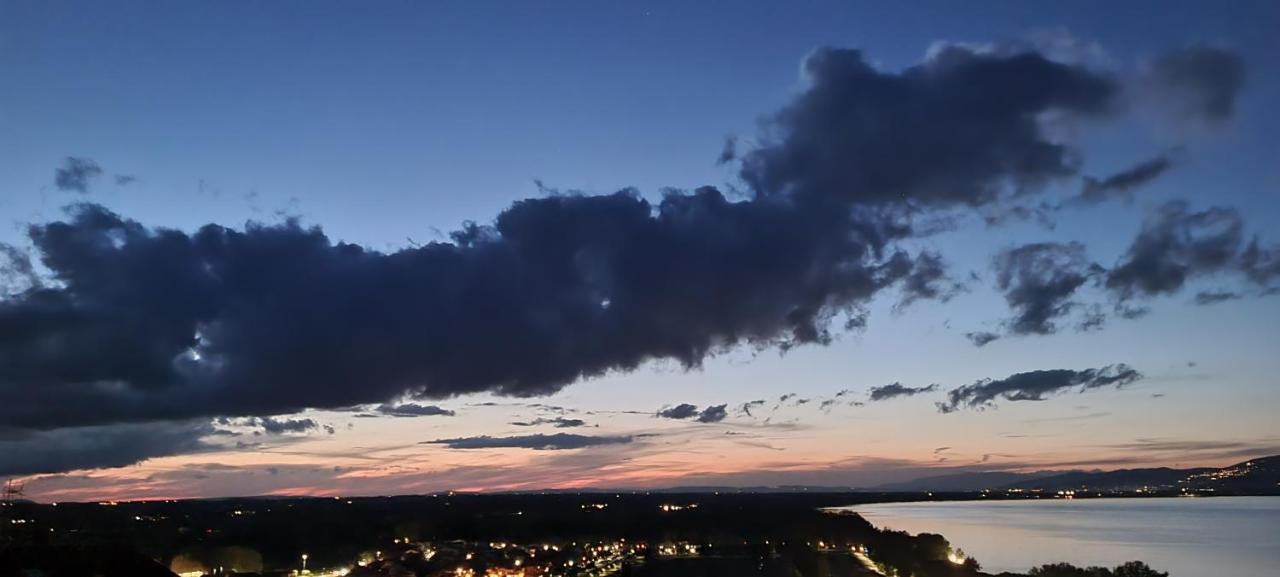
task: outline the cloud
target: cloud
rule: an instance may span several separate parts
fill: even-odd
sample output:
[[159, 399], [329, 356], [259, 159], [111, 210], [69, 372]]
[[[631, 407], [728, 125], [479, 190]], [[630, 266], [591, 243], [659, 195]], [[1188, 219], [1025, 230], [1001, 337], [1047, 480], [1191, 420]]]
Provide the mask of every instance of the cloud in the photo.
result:
[[919, 300], [925, 299], [946, 302], [964, 289], [964, 285], [951, 279], [946, 272], [946, 266], [942, 258], [938, 253], [925, 251], [918, 255], [910, 272], [903, 276], [901, 289], [902, 295], [895, 308], [900, 310]]
[[1047, 395], [1078, 387], [1082, 391], [1109, 386], [1121, 387], [1141, 379], [1142, 374], [1124, 364], [1115, 364], [1095, 369], [1075, 370], [1064, 369], [1042, 370], [1018, 373], [1000, 380], [984, 379], [950, 390], [946, 401], [937, 404], [939, 411], [946, 413], [965, 408], [981, 408], [993, 406], [997, 397], [1010, 401], [1043, 401]]
[[1092, 277], [1101, 272], [1101, 267], [1086, 260], [1084, 244], [1073, 243], [1033, 243], [1005, 250], [993, 258], [993, 267], [997, 273], [996, 285], [1003, 293], [1015, 316], [1008, 323], [1009, 331], [1015, 334], [1050, 334], [1057, 330], [1055, 320], [1069, 313], [1076, 305], [1072, 298], [1076, 291]]
[[1073, 150], [1046, 137], [1037, 120], [1046, 113], [1094, 116], [1109, 113], [1118, 90], [1115, 80], [1082, 67], [1055, 62], [1033, 51], [983, 52], [967, 47], [949, 44], [933, 51], [925, 61], [900, 73], [882, 72], [872, 67], [858, 50], [825, 48], [815, 51], [803, 64], [810, 86], [800, 97], [770, 119], [763, 146], [742, 155], [742, 177], [762, 195], [788, 193], [803, 198], [839, 198], [869, 205], [893, 205], [904, 201], [929, 206], [988, 204], [1000, 198], [1007, 182], [1016, 190], [1032, 190], [1054, 179], [1077, 173]]
[[912, 396], [937, 390], [940, 387], [936, 384], [920, 387], [913, 387], [905, 386], [898, 382], [895, 382], [884, 386], [872, 387], [869, 391], [868, 397], [870, 401], [880, 401], [905, 396]]
[[756, 408], [761, 407], [767, 402], [762, 399], [755, 400], [744, 403], [739, 407], [739, 412], [749, 417], [754, 416], [751, 411]]
[[1270, 285], [1271, 281], [1280, 276], [1280, 243], [1264, 249], [1259, 242], [1255, 237], [1240, 256], [1240, 268], [1249, 280], [1263, 288], [1263, 294], [1272, 294], [1277, 288]]
[[965, 337], [978, 347], [982, 347], [992, 342], [1001, 338], [999, 334], [983, 331], [978, 331], [974, 332], [969, 332], [965, 333]]
[[1157, 178], [1173, 167], [1173, 160], [1169, 154], [1162, 154], [1139, 163], [1129, 168], [1101, 179], [1087, 177], [1079, 195], [1070, 201], [1079, 204], [1098, 204], [1119, 196], [1130, 197], [1132, 190], [1142, 186]]
[[135, 183], [138, 179], [135, 175], [125, 174], [115, 174], [114, 177], [114, 181], [117, 186], [124, 186], [129, 185]]
[[548, 435], [540, 434], [521, 436], [498, 437], [484, 436], [443, 439], [422, 442], [426, 444], [441, 444], [453, 449], [521, 448], [539, 450], [558, 450], [575, 449], [605, 445], [625, 444], [633, 442], [633, 436], [592, 436], [562, 433]]
[[[89, 203], [72, 206], [63, 220], [34, 224], [26, 230], [44, 282], [0, 300], [0, 422], [29, 431], [221, 416], [260, 417], [412, 399], [425, 401], [475, 393], [524, 398], [552, 394], [575, 382], [667, 360], [693, 370], [713, 355], [739, 347], [786, 349], [831, 343], [839, 333], [866, 326], [868, 305], [884, 291], [898, 289], [902, 307], [918, 299], [946, 299], [957, 290], [939, 254], [917, 251], [913, 241], [949, 221], [947, 211], [984, 206], [1037, 191], [1052, 180], [1078, 177], [1079, 151], [1042, 130], [1043, 117], [1103, 117], [1114, 112], [1118, 80], [1081, 66], [1056, 62], [1029, 49], [982, 50], [952, 45], [933, 50], [924, 62], [901, 71], [876, 70], [858, 51], [822, 48], [805, 60], [808, 87], [766, 123], [754, 149], [732, 152], [748, 190], [740, 199], [712, 187], [667, 191], [652, 201], [629, 189], [596, 197], [570, 192], [516, 201], [488, 223], [466, 223], [442, 241], [387, 251], [341, 242], [295, 220], [233, 228], [210, 224], [188, 231], [148, 226]], [[72, 157], [57, 172], [59, 188], [85, 192], [103, 169], [88, 159]]]
[[707, 423], [713, 423], [723, 421], [727, 416], [726, 403], [721, 405], [709, 406], [702, 410], [697, 419], [698, 422]]
[[214, 446], [204, 442], [202, 438], [215, 434], [213, 427], [206, 422], [182, 422], [178, 423], [149, 423], [68, 428], [46, 431], [17, 431], [0, 429], [0, 477], [62, 472], [72, 470], [120, 467], [131, 465], [151, 458], [213, 450]]
[[21, 248], [8, 244], [0, 243], [0, 299], [36, 288], [41, 288], [43, 283], [28, 253]]
[[1235, 209], [1216, 207], [1193, 213], [1185, 201], [1173, 201], [1163, 205], [1145, 221], [1141, 230], [1118, 265], [1107, 273], [1106, 284], [1122, 301], [1140, 296], [1151, 296], [1174, 293], [1180, 290], [1189, 278], [1238, 268], [1238, 259], [1243, 241], [1243, 220]]
[[54, 181], [56, 188], [62, 191], [74, 191], [82, 194], [89, 192], [91, 181], [103, 174], [103, 169], [93, 160], [88, 158], [67, 156], [64, 160], [63, 165], [55, 170], [55, 177]]
[[302, 433], [315, 429], [319, 426], [314, 420], [309, 418], [299, 419], [286, 418], [280, 419], [269, 417], [253, 418], [249, 424], [256, 426], [260, 426], [265, 433], [272, 434]]
[[512, 422], [511, 424], [517, 426], [536, 426], [546, 424], [550, 424], [557, 428], [572, 428], [585, 426], [586, 422], [582, 419], [558, 417], [554, 418], [544, 418], [540, 417], [529, 421], [522, 421]]
[[1239, 55], [1229, 50], [1202, 44], [1164, 53], [1153, 61], [1147, 74], [1146, 81], [1154, 92], [1158, 103], [1178, 120], [1208, 123], [1222, 123], [1234, 115], [1237, 97], [1244, 87], [1246, 76], [1245, 64]]
[[657, 412], [657, 416], [662, 418], [675, 419], [686, 419], [694, 417], [698, 414], [698, 407], [694, 405], [686, 403], [682, 403], [673, 407], [665, 408]]
[[405, 403], [396, 405], [388, 404], [379, 405], [376, 409], [378, 413], [391, 416], [400, 417], [443, 416], [455, 416], [456, 412], [434, 405], [425, 405], [414, 403]]
[[[711, 423], [722, 421], [727, 417], [727, 404], [709, 406], [701, 410], [697, 406], [687, 403], [683, 403], [675, 406], [665, 408], [657, 412], [656, 417], [680, 420], [695, 418], [698, 422]], [[742, 406], [742, 410], [750, 416], [750, 403]]]
[[741, 343], [785, 347], [831, 342], [830, 324], [912, 272], [912, 260], [900, 251], [879, 259], [879, 243], [856, 231], [846, 214], [820, 214], [781, 198], [731, 202], [712, 188], [690, 194], [670, 193], [656, 207], [631, 192], [592, 197], [565, 196], [520, 201], [501, 214], [493, 227], [468, 226], [455, 234], [453, 243], [435, 243], [387, 254], [329, 240], [320, 230], [293, 222], [234, 230], [210, 224], [193, 233], [149, 228], [93, 205], [74, 206], [67, 221], [31, 226], [29, 237], [58, 287], [26, 292], [0, 302], [0, 398], [17, 400], [0, 406], [0, 418], [17, 426], [43, 428], [219, 415], [266, 415], [380, 402], [406, 394], [425, 399], [480, 392], [517, 396], [545, 395], [581, 379], [666, 358], [694, 368], [713, 352]]
[[1201, 291], [1196, 294], [1194, 300], [1195, 304], [1204, 306], [1237, 299], [1242, 298], [1239, 293], [1228, 291]]

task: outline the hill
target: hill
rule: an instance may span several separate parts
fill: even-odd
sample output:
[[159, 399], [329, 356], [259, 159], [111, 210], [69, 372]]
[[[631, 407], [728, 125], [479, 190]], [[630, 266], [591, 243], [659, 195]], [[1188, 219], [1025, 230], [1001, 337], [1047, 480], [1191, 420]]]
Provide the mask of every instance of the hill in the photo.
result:
[[1021, 473], [1003, 472], [985, 472], [963, 473], [922, 478], [908, 482], [882, 486], [876, 489], [888, 491], [968, 491], [993, 490], [1135, 492], [1187, 492], [1233, 494], [1280, 494], [1280, 455], [1249, 460], [1221, 468], [1193, 468], [1183, 469], [1161, 468], [1125, 469], [1110, 471], [1085, 471]]

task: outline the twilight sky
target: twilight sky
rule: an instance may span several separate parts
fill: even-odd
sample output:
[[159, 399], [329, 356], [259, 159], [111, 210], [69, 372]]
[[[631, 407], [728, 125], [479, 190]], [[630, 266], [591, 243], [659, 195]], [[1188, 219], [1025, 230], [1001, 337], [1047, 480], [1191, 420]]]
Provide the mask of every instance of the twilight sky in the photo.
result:
[[1273, 2], [914, 3], [901, 7], [847, 2], [457, 3], [381, 2], [46, 2], [0, 1], [0, 477], [21, 477], [36, 500], [191, 497], [260, 494], [387, 494], [446, 490], [802, 484], [862, 487], [953, 471], [1221, 465], [1280, 451], [1276, 345], [1280, 335], [1280, 118], [1269, 108], [1280, 99], [1280, 8]]

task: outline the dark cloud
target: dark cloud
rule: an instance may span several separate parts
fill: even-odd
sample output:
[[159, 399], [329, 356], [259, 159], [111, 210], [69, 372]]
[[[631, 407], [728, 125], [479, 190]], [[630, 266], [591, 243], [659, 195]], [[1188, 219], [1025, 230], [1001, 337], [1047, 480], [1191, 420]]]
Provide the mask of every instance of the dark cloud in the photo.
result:
[[737, 158], [737, 138], [731, 136], [726, 138], [720, 154], [717, 159], [717, 165], [724, 164], [731, 162]]
[[982, 408], [992, 406], [998, 397], [1010, 401], [1043, 401], [1047, 395], [1078, 387], [1082, 391], [1109, 386], [1121, 387], [1143, 378], [1140, 373], [1124, 364], [1117, 364], [1095, 369], [1076, 370], [1062, 369], [1033, 371], [1015, 374], [1000, 380], [985, 379], [948, 391], [947, 401], [936, 404], [940, 412], [951, 412], [964, 408]]
[[1015, 222], [1033, 221], [1046, 229], [1053, 230], [1057, 225], [1051, 213], [1059, 208], [1042, 201], [1039, 205], [1033, 206], [1023, 205], [999, 206], [986, 210], [982, 217], [985, 224], [989, 227], [996, 227]]
[[124, 186], [132, 184], [137, 182], [138, 178], [136, 176], [127, 174], [118, 174], [114, 176], [114, 181], [117, 186]]
[[1238, 267], [1243, 238], [1243, 220], [1235, 209], [1216, 207], [1197, 212], [1192, 212], [1184, 201], [1174, 201], [1165, 204], [1144, 222], [1142, 229], [1129, 248], [1120, 263], [1107, 274], [1106, 284], [1123, 300], [1141, 296], [1153, 296], [1178, 292], [1190, 277], [1223, 271]]
[[67, 428], [45, 431], [17, 431], [0, 428], [0, 477], [62, 472], [72, 470], [128, 466], [152, 458], [210, 450], [215, 447], [204, 442], [201, 438], [215, 434], [214, 428], [207, 423], [175, 423], [167, 422]]
[[[806, 59], [809, 88], [767, 122], [759, 147], [735, 155], [751, 195], [741, 201], [712, 188], [668, 191], [651, 201], [631, 189], [597, 197], [567, 192], [515, 202], [487, 225], [469, 223], [442, 241], [386, 252], [337, 241], [295, 220], [236, 229], [210, 224], [191, 232], [149, 227], [93, 205], [73, 206], [64, 221], [32, 225], [27, 232], [46, 280], [0, 300], [0, 422], [30, 431], [230, 415], [248, 417], [481, 393], [520, 397], [548, 395], [578, 381], [667, 359], [692, 370], [710, 356], [740, 346], [781, 349], [830, 343], [840, 331], [865, 327], [869, 303], [885, 290], [900, 289], [903, 305], [922, 298], [945, 299], [957, 289], [938, 254], [916, 252], [910, 241], [938, 229], [953, 208], [988, 206], [1061, 177], [1078, 177], [1077, 150], [1046, 136], [1039, 123], [1044, 116], [1102, 115], [1112, 110], [1118, 83], [1104, 75], [1023, 50], [982, 52], [952, 45], [900, 73], [875, 70], [854, 50], [822, 49]], [[69, 158], [57, 177], [59, 188], [84, 191], [103, 170], [88, 159]]]
[[1009, 331], [1015, 334], [1050, 334], [1057, 330], [1054, 321], [1070, 312], [1076, 305], [1072, 298], [1076, 291], [1092, 277], [1100, 273], [1102, 268], [1087, 261], [1084, 245], [1073, 243], [1034, 243], [1002, 251], [993, 260], [997, 288], [1003, 292], [1014, 316], [1008, 323]]
[[103, 169], [93, 159], [69, 156], [64, 159], [63, 165], [55, 170], [55, 186], [62, 191], [72, 191], [82, 193], [88, 193], [92, 180], [103, 174]]
[[657, 414], [658, 417], [672, 419], [686, 419], [694, 417], [698, 414], [698, 406], [686, 403], [678, 405], [660, 410]]
[[726, 404], [722, 404], [706, 407], [700, 412], [697, 419], [698, 422], [707, 423], [713, 423], [723, 421], [727, 416]]
[[977, 347], [982, 347], [992, 342], [1001, 338], [999, 334], [983, 331], [978, 331], [974, 332], [969, 332], [965, 333], [965, 337]]
[[[671, 407], [667, 407], [657, 412], [656, 417], [680, 420], [695, 418], [698, 422], [711, 423], [722, 421], [727, 417], [727, 404], [709, 406], [701, 410], [695, 405], [684, 403]], [[742, 410], [749, 415], [750, 406], [752, 402], [742, 406]]]
[[900, 251], [883, 255], [883, 235], [856, 227], [849, 213], [820, 213], [780, 197], [733, 203], [711, 188], [690, 194], [670, 193], [656, 207], [631, 192], [595, 197], [567, 196], [521, 201], [500, 215], [493, 227], [468, 226], [454, 235], [454, 243], [434, 243], [387, 254], [329, 240], [318, 228], [305, 229], [295, 222], [236, 230], [210, 225], [194, 233], [149, 228], [92, 205], [75, 206], [68, 221], [30, 227], [29, 236], [58, 287], [27, 291], [0, 302], [0, 397], [18, 399], [0, 406], [0, 416], [16, 425], [40, 428], [227, 414], [278, 414], [383, 401], [407, 393], [426, 399], [476, 392], [521, 396], [549, 394], [577, 380], [667, 357], [694, 368], [708, 355], [739, 343], [786, 347], [831, 341], [830, 324], [913, 271], [912, 259]]
[[484, 436], [443, 439], [422, 442], [425, 444], [441, 444], [453, 449], [521, 448], [539, 450], [555, 450], [576, 449], [606, 445], [627, 444], [633, 441], [633, 436], [592, 436], [563, 433], [548, 435], [540, 434], [521, 436], [499, 437]]
[[262, 417], [252, 419], [249, 424], [261, 427], [265, 433], [272, 434], [303, 433], [315, 429], [319, 426], [313, 419], [307, 418], [301, 419], [283, 418]]
[[869, 391], [868, 397], [870, 401], [880, 401], [905, 396], [912, 396], [937, 390], [940, 387], [936, 384], [920, 387], [913, 387], [905, 386], [898, 382], [895, 382], [884, 386], [872, 387]]
[[381, 414], [398, 417], [442, 416], [455, 416], [456, 412], [434, 405], [425, 405], [414, 403], [405, 403], [396, 405], [390, 404], [383, 404], [377, 407], [376, 411]]
[[1119, 196], [1128, 198], [1133, 190], [1155, 179], [1173, 167], [1173, 161], [1170, 154], [1162, 154], [1102, 179], [1088, 177], [1079, 195], [1072, 200], [1081, 204], [1097, 204]]
[[585, 426], [586, 422], [582, 419], [558, 417], [554, 418], [544, 418], [540, 417], [529, 421], [522, 421], [512, 422], [511, 424], [517, 426], [535, 426], [549, 424], [557, 428], [573, 428]]
[[1280, 243], [1267, 248], [1262, 247], [1257, 239], [1253, 239], [1249, 244], [1240, 257], [1240, 268], [1249, 280], [1263, 288], [1265, 295], [1277, 288], [1271, 285], [1273, 279], [1280, 278]]
[[1056, 178], [1077, 173], [1074, 151], [1044, 136], [1038, 119], [1046, 113], [1097, 115], [1109, 111], [1118, 87], [1112, 79], [1081, 67], [1054, 62], [1035, 52], [981, 53], [958, 45], [937, 50], [924, 62], [899, 73], [882, 72], [869, 65], [860, 51], [826, 48], [814, 52], [803, 65], [810, 84], [806, 92], [772, 118], [762, 147], [742, 155], [742, 177], [762, 195], [788, 193], [803, 198], [838, 198], [868, 205], [913, 204], [937, 206], [985, 204], [997, 200], [1007, 188], [1026, 191]]
[[1229, 50], [1202, 44], [1168, 52], [1155, 59], [1150, 68], [1148, 81], [1154, 88], [1159, 102], [1179, 119], [1215, 123], [1226, 121], [1233, 116], [1238, 95], [1244, 87], [1246, 76], [1245, 64], [1239, 55]]
[[739, 412], [748, 416], [753, 416], [751, 412], [754, 408], [762, 407], [767, 402], [762, 399], [745, 402], [739, 408]]
[[926, 251], [919, 254], [909, 272], [902, 277], [902, 296], [895, 308], [900, 310], [919, 300], [925, 299], [946, 302], [964, 289], [964, 285], [948, 277], [945, 263], [939, 253]]
[[1228, 291], [1201, 291], [1196, 294], [1194, 300], [1195, 304], [1204, 306], [1237, 299], [1243, 297], [1239, 293]]

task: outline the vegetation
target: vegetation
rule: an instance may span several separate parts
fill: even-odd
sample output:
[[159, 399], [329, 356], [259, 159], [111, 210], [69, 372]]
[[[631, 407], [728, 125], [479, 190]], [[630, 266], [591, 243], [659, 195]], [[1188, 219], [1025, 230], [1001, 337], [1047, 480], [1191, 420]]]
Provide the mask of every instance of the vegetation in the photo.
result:
[[1139, 561], [1131, 561], [1111, 569], [1100, 567], [1093, 567], [1081, 568], [1065, 563], [1048, 564], [1033, 568], [1029, 573], [1029, 577], [1168, 577], [1169, 573], [1158, 571]]

